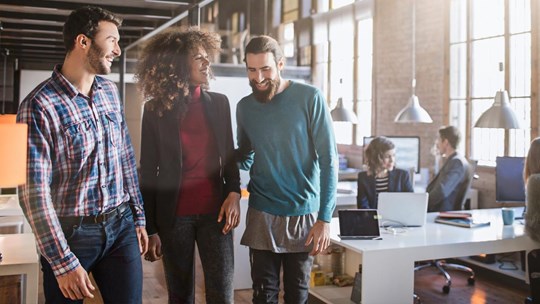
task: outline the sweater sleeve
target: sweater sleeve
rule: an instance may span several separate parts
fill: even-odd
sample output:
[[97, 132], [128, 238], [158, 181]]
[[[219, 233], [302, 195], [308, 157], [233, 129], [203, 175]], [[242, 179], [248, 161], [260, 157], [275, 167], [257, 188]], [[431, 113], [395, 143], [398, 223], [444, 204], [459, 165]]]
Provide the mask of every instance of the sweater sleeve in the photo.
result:
[[318, 157], [318, 161], [320, 169], [320, 206], [318, 219], [329, 223], [336, 205], [337, 175], [338, 163], [337, 150], [331, 118], [325, 101], [320, 91], [316, 90], [314, 98], [314, 103], [313, 114], [310, 127], [311, 131], [311, 135]]

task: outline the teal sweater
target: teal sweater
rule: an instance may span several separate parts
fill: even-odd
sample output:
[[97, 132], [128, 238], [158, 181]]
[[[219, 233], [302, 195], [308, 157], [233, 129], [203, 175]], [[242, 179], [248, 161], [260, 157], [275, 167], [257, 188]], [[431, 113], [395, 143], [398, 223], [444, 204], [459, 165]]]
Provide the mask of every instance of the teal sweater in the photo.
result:
[[250, 170], [250, 181], [248, 187], [250, 193], [249, 206], [263, 212], [281, 216], [298, 216], [318, 211], [318, 219], [329, 223], [335, 208], [337, 177], [337, 151], [331, 119], [324, 98], [319, 90], [311, 86], [291, 81], [288, 87], [282, 92], [278, 94], [268, 103], [264, 104], [257, 101], [252, 94], [243, 98], [237, 106], [238, 150], [240, 157], [240, 169]]

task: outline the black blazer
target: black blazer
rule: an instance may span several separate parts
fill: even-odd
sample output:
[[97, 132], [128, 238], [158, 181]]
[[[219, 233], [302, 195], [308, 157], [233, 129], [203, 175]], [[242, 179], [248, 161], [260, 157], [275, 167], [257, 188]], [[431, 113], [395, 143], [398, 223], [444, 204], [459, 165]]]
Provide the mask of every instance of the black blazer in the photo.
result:
[[[150, 111], [145, 107], [142, 124], [141, 139], [141, 158], [140, 162], [141, 176], [140, 185], [145, 207], [146, 221], [146, 229], [149, 235], [168, 230], [172, 228], [176, 214], [176, 209], [182, 170], [182, 150], [179, 132], [180, 122], [179, 109], [176, 105], [172, 110], [163, 112], [163, 117], [159, 117], [156, 111]], [[222, 181], [221, 190], [224, 200], [230, 192], [240, 193], [240, 181], [238, 168], [234, 158], [234, 152], [229, 101], [225, 95], [217, 93], [201, 91], [201, 100], [219, 151], [220, 173]]]
[[[357, 207], [360, 209], [377, 209], [378, 195], [377, 197], [375, 175], [368, 175], [367, 171], [363, 171], [358, 174]], [[410, 179], [409, 172], [401, 169], [394, 168], [390, 173], [389, 171], [388, 192], [413, 192], [413, 188]]]
[[464, 187], [466, 182], [469, 163], [465, 157], [464, 157], [456, 153], [450, 155], [439, 172], [429, 184], [425, 191], [429, 193], [428, 212], [446, 211], [455, 210], [460, 210], [461, 201], [457, 201], [461, 196], [459, 192], [466, 191]]

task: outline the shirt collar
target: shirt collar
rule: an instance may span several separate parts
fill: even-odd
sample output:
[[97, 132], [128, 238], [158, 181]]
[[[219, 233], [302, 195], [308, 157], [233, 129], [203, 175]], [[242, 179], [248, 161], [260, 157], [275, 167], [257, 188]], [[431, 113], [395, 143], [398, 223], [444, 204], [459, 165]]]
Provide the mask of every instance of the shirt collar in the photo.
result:
[[[76, 87], [66, 79], [64, 75], [61, 73], [62, 65], [58, 63], [55, 67], [52, 73], [52, 78], [59, 86], [62, 91], [71, 99], [75, 98], [79, 93], [82, 96], [88, 97], [78, 91]], [[92, 85], [92, 92], [96, 92], [98, 90], [102, 89], [101, 83], [102, 79], [96, 76]]]

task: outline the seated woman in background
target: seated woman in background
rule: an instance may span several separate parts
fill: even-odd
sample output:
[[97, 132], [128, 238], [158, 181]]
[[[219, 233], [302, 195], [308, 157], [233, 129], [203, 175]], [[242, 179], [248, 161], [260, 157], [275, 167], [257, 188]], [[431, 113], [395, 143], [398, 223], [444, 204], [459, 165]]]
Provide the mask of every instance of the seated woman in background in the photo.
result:
[[395, 146], [390, 140], [383, 136], [380, 136], [373, 139], [369, 144], [364, 153], [365, 157], [364, 163], [367, 165], [367, 171], [363, 171], [359, 173], [358, 178], [357, 205], [358, 209], [376, 209], [377, 205], [378, 193], [383, 192], [413, 192], [413, 189], [410, 178], [409, 173], [405, 170], [394, 168], [395, 164]]
[[526, 187], [526, 202], [525, 225], [525, 232], [534, 240], [540, 243], [540, 137], [535, 139], [531, 142], [528, 154], [525, 161], [524, 170], [524, 179]]

